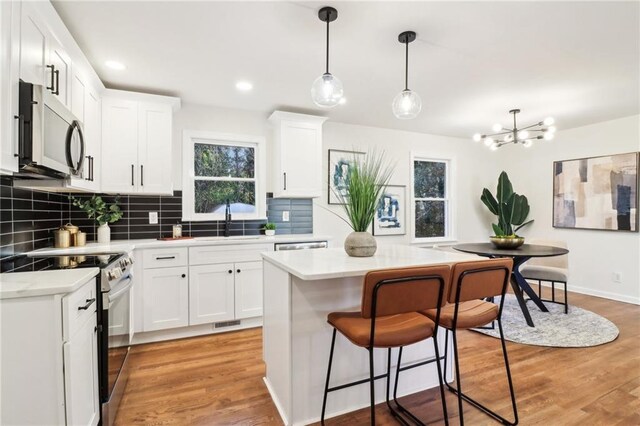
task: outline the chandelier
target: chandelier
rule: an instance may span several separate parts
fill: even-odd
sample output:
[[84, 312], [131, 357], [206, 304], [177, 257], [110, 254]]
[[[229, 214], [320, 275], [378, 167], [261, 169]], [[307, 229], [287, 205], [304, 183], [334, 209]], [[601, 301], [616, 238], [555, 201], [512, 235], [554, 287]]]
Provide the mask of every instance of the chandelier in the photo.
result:
[[496, 150], [501, 147], [508, 144], [521, 144], [527, 148], [532, 146], [534, 140], [541, 139], [549, 140], [553, 139], [556, 129], [553, 125], [555, 120], [550, 116], [541, 121], [523, 128], [517, 128], [516, 115], [520, 113], [520, 109], [513, 109], [508, 112], [513, 115], [513, 129], [504, 128], [500, 123], [493, 125], [492, 130], [497, 133], [489, 134], [481, 134], [477, 133], [472, 137], [475, 142], [484, 141], [484, 144], [492, 150]]

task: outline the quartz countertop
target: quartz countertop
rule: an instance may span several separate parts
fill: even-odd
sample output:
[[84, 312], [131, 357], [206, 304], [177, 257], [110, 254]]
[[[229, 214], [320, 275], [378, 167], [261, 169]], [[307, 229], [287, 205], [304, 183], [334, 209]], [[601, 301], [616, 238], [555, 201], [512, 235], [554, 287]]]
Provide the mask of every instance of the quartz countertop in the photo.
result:
[[287, 234], [289, 235], [262, 236], [214, 237], [198, 237], [191, 239], [187, 239], [167, 241], [162, 241], [155, 239], [119, 240], [114, 240], [107, 244], [101, 244], [93, 242], [81, 247], [71, 247], [62, 249], [54, 248], [46, 248], [27, 253], [29, 255], [35, 255], [88, 254], [122, 252], [130, 252], [135, 249], [188, 247], [220, 245], [268, 244], [296, 242], [323, 241], [331, 240], [331, 237], [321, 235], [307, 234]]
[[32, 272], [26, 272], [4, 273], [0, 274], [0, 299], [18, 298], [70, 293], [76, 290], [86, 283], [91, 279], [99, 274], [99, 268], [81, 268], [83, 269], [63, 270], [47, 270]]
[[364, 276], [368, 271], [392, 268], [399, 268], [434, 265], [439, 264], [451, 264], [456, 262], [478, 260], [476, 255], [401, 245], [379, 246], [375, 256], [359, 258], [348, 256], [343, 248], [272, 252], [262, 253], [263, 259], [304, 280], [314, 280]]

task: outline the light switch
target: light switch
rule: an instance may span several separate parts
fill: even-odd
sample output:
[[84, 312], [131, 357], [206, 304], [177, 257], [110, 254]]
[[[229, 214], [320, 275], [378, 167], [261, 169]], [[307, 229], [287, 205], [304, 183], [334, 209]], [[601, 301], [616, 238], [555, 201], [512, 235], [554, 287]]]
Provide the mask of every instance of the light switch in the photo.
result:
[[290, 212], [288, 211], [283, 211], [282, 214], [282, 221], [285, 222], [289, 222], [290, 220]]
[[158, 212], [149, 212], [149, 224], [158, 224]]

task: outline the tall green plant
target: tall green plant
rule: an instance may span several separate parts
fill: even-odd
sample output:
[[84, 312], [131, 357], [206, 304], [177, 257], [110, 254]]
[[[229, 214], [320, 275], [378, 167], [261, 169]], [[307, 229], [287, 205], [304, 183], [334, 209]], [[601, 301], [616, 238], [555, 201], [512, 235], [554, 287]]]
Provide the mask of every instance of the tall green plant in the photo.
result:
[[123, 214], [118, 204], [118, 200], [117, 197], [114, 204], [109, 205], [99, 196], [94, 195], [90, 198], [85, 200], [79, 199], [73, 196], [68, 197], [72, 201], [73, 205], [78, 207], [86, 213], [89, 219], [95, 219], [100, 226], [109, 223], [113, 223], [122, 218]]
[[517, 236], [516, 232], [523, 227], [533, 222], [535, 220], [525, 221], [530, 211], [530, 207], [526, 196], [517, 194], [513, 191], [513, 187], [506, 172], [503, 171], [499, 176], [496, 197], [486, 188], [484, 188], [481, 197], [482, 202], [486, 205], [490, 212], [498, 217], [498, 223], [492, 225], [496, 237]]
[[365, 155], [364, 159], [354, 158], [349, 169], [348, 185], [345, 192], [333, 190], [342, 204], [350, 226], [355, 232], [367, 232], [373, 221], [379, 201], [393, 173], [393, 168], [385, 159], [384, 152], [380, 153], [373, 152]]

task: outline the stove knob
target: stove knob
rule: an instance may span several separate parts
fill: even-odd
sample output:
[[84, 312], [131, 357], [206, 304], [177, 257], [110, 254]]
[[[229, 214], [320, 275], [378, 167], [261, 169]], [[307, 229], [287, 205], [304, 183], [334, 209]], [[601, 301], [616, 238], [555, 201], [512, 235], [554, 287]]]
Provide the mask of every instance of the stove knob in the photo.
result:
[[107, 271], [106, 274], [108, 280], [110, 281], [114, 279], [115, 278], [112, 272], [113, 271]]

